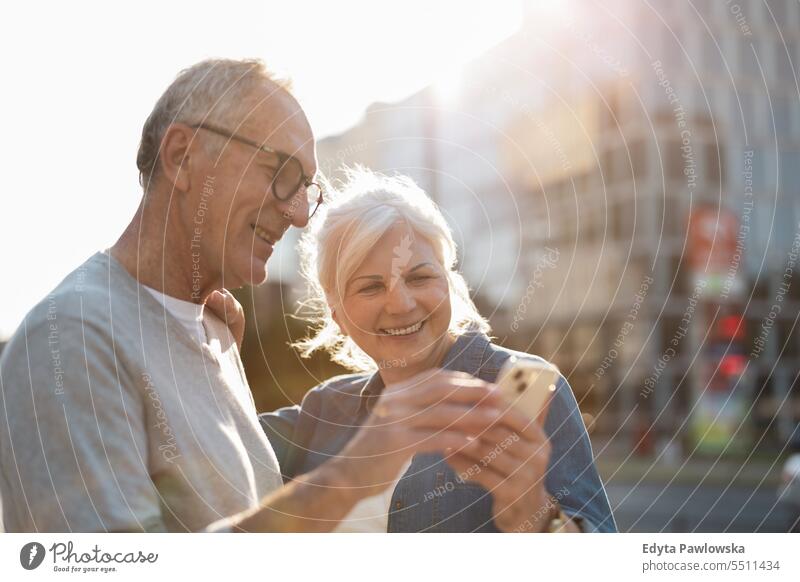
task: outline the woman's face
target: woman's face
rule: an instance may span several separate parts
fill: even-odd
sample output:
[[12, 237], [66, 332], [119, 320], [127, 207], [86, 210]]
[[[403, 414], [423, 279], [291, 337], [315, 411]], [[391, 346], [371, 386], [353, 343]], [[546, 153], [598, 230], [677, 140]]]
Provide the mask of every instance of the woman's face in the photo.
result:
[[448, 332], [451, 316], [449, 287], [445, 271], [437, 258], [433, 246], [403, 223], [396, 223], [375, 245], [357, 270], [340, 291], [340, 306], [334, 308], [334, 318], [344, 332], [365, 352], [373, 359], [384, 377], [406, 377], [428, 368], [438, 366], [452, 343], [452, 338]]

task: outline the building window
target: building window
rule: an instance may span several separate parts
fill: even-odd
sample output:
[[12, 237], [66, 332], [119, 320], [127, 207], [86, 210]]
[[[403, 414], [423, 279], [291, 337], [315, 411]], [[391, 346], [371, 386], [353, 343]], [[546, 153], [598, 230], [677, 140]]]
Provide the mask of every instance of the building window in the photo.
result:
[[796, 351], [793, 344], [793, 340], [796, 339], [792, 331], [793, 321], [778, 321], [775, 323], [776, 333], [777, 349], [778, 353], [783, 352], [783, 357], [791, 357]]
[[612, 207], [612, 239], [616, 241], [630, 241], [633, 233], [633, 200], [629, 201], [618, 201]]
[[687, 282], [688, 278], [686, 273], [686, 269], [680, 256], [676, 254], [670, 257], [668, 267], [667, 275], [670, 279], [670, 283], [672, 286], [671, 294], [678, 297], [683, 297], [688, 295], [689, 291]]
[[686, 235], [688, 224], [687, 216], [680, 198], [676, 196], [666, 196], [663, 200], [663, 219], [664, 235], [668, 237], [679, 239], [683, 239]]
[[681, 146], [680, 142], [673, 140], [669, 140], [661, 151], [665, 157], [665, 170], [667, 179], [685, 181], [685, 177], [683, 173], [684, 167], [684, 161], [682, 157]]
[[608, 147], [601, 155], [602, 177], [603, 181], [606, 186], [609, 186], [615, 183], [617, 179], [616, 163], [615, 156], [615, 151]]
[[787, 4], [788, 4], [787, 0], [764, 0], [768, 8], [763, 15], [769, 28], [773, 28], [776, 24], [781, 27], [786, 26], [789, 10]]
[[[671, 346], [675, 351], [677, 357], [686, 352], [685, 344], [688, 340], [688, 337], [680, 337], [679, 329], [681, 325], [681, 318], [674, 316], [666, 316], [661, 319], [660, 327], [661, 327], [661, 352]], [[673, 339], [677, 340], [673, 346]]]
[[633, 176], [634, 180], [645, 180], [647, 173], [647, 166], [648, 144], [643, 140], [634, 140], [629, 143], [629, 150], [630, 160], [633, 170]]
[[716, 143], [710, 143], [705, 146], [706, 180], [709, 186], [717, 186], [720, 184], [721, 176], [721, 163], [724, 158], [724, 150], [722, 146], [718, 148]]
[[766, 301], [770, 298], [770, 288], [769, 281], [766, 276], [767, 275], [762, 274], [755, 282], [753, 292], [753, 297], [754, 299]]
[[[788, 295], [791, 300], [800, 302], [800, 275], [797, 275], [797, 269], [792, 274], [790, 281], [786, 281], [790, 283]], [[800, 321], [797, 325], [800, 326]]]
[[795, 43], [791, 41], [787, 41], [785, 45], [781, 42], [777, 42], [773, 44], [773, 49], [775, 58], [776, 78], [779, 82], [788, 82], [793, 81], [797, 67], [797, 63], [792, 61], [796, 58], [796, 48]]
[[[739, 48], [739, 69], [743, 76], [758, 79], [760, 79], [761, 75], [758, 62], [761, 62], [762, 69], [764, 67], [763, 58], [763, 51], [759, 51], [759, 46], [758, 41], [740, 40], [738, 44]], [[755, 53], [758, 53], [758, 61], [756, 58]]]

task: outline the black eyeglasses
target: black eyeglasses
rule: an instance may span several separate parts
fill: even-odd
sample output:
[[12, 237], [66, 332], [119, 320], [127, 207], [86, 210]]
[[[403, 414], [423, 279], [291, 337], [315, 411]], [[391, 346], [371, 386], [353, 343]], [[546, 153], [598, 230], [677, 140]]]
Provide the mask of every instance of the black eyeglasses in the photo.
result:
[[[272, 181], [271, 188], [273, 195], [279, 200], [285, 202], [293, 198], [301, 187], [305, 187], [308, 204], [309, 219], [313, 216], [323, 201], [323, 187], [304, 174], [300, 161], [292, 156], [264, 145], [209, 124], [199, 123], [189, 126], [194, 129], [203, 129], [223, 137], [240, 142], [277, 157], [279, 164]], [[285, 215], [291, 216], [291, 212], [286, 211]]]

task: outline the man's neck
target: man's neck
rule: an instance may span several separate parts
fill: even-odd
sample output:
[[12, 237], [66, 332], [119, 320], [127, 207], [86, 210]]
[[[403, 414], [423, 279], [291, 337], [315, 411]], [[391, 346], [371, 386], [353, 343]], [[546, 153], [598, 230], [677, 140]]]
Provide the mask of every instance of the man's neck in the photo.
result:
[[135, 216], [118, 240], [110, 249], [111, 254], [139, 283], [172, 297], [197, 303], [204, 303], [206, 298], [214, 289], [223, 286], [221, 281], [211, 281], [207, 273], [203, 272], [202, 287], [199, 291], [193, 287], [191, 247], [191, 236], [176, 218], [180, 214], [173, 209], [171, 213], [161, 201], [166, 197], [154, 196], [148, 200], [143, 199]]

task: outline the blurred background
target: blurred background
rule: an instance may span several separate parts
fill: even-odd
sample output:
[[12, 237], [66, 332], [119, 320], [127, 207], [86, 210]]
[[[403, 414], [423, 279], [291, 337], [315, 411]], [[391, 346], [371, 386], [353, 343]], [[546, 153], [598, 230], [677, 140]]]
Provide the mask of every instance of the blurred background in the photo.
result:
[[[463, 271], [502, 345], [539, 354], [555, 362], [568, 378], [591, 427], [595, 451], [603, 465], [621, 525], [639, 529], [768, 529], [782, 462], [800, 421], [799, 355], [800, 264], [795, 265], [800, 244], [800, 120], [797, 73], [800, 5], [788, 0], [734, 4], [720, 0], [655, 4], [635, 1], [526, 3], [519, 30], [475, 59], [403, 100], [371, 104], [354, 127], [320, 141], [320, 168], [335, 178], [342, 163], [411, 175], [440, 203], [456, 233]], [[278, 359], [282, 344], [305, 333], [302, 324], [282, 317], [302, 287], [289, 273], [283, 280], [252, 292], [255, 321], [247, 346], [248, 372], [264, 409], [299, 401], [307, 388], [336, 371], [322, 357], [303, 365], [289, 349]], [[285, 338], [274, 332], [286, 320]]]
[[[321, 172], [336, 180], [342, 165], [363, 164], [380, 172], [409, 174], [435, 198], [455, 232], [461, 268], [499, 344], [540, 355], [556, 363], [570, 382], [591, 434], [594, 449], [621, 531], [782, 531], [800, 501], [792, 501], [783, 464], [800, 446], [800, 274], [800, 8], [796, 0], [680, 0], [667, 3], [636, 0], [533, 0], [478, 7], [477, 3], [449, 3], [446, 9], [386, 2], [364, 15], [356, 4], [326, 16], [316, 30], [302, 12], [315, 9], [307, 4], [290, 15], [274, 3], [265, 7], [265, 25], [294, 38], [301, 29], [307, 64], [285, 58], [286, 45], [238, 47], [252, 55], [286, 64], [319, 137], [318, 154]], [[272, 259], [268, 284], [236, 293], [249, 314], [243, 359], [260, 412], [299, 402], [309, 388], [342, 371], [322, 355], [302, 361], [288, 344], [307, 335], [307, 326], [295, 313], [305, 290], [297, 274], [293, 232]], [[169, 80], [166, 69], [129, 124], [138, 131], [151, 104]], [[115, 218], [103, 226], [110, 237], [129, 218], [138, 199], [132, 192]], [[31, 304], [43, 288], [20, 292], [19, 305]], [[96, 238], [69, 251], [78, 256], [99, 245]], [[136, 143], [128, 144], [131, 176]], [[69, 271], [66, 261], [50, 278]]]

